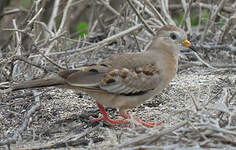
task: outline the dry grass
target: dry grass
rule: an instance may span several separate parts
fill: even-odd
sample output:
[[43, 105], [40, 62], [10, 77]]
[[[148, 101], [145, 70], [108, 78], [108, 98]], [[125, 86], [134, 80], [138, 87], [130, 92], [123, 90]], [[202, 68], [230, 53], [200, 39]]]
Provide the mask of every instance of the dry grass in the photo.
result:
[[[131, 114], [148, 121], [155, 120], [165, 122], [157, 128], [146, 128], [130, 120], [131, 127], [118, 126], [112, 127], [102, 123], [90, 123], [90, 117], [97, 117], [99, 112], [91, 98], [84, 93], [52, 88], [48, 89], [29, 90], [0, 94], [0, 149], [123, 149], [127, 150], [142, 149], [205, 149], [209, 148], [232, 149], [236, 147], [236, 78], [235, 73], [236, 29], [235, 24], [236, 16], [236, 3], [230, 4], [230, 0], [217, 1], [211, 4], [199, 1], [187, 1], [183, 0], [178, 4], [169, 3], [168, 5], [163, 1], [151, 1], [135, 0], [121, 1], [122, 6], [119, 10], [102, 0], [99, 0], [91, 4], [93, 12], [90, 17], [89, 32], [86, 38], [76, 40], [64, 31], [69, 28], [67, 22], [77, 5], [89, 2], [85, 1], [74, 2], [69, 0], [63, 7], [62, 12], [53, 7], [49, 21], [53, 25], [55, 16], [61, 16], [58, 27], [44, 23], [41, 19], [42, 15], [42, 8], [46, 7], [44, 3], [33, 3], [32, 8], [25, 19], [20, 23], [13, 20], [13, 27], [9, 29], [11, 38], [3, 47], [3, 51], [0, 51], [0, 91], [18, 82], [33, 78], [40, 78], [64, 68], [75, 68], [85, 64], [91, 64], [116, 53], [131, 52], [145, 50], [153, 34], [162, 25], [175, 23], [172, 16], [179, 11], [184, 12], [184, 17], [180, 24], [191, 36], [192, 41], [198, 49], [199, 54], [183, 51], [189, 60], [180, 58], [180, 64], [177, 76], [163, 92], [149, 101], [130, 111]], [[211, 14], [205, 24], [200, 23], [196, 26], [191, 26], [191, 14], [194, 8], [200, 15], [204, 9], [210, 10]], [[107, 109], [112, 118], [119, 118], [116, 110], [108, 108]], [[95, 7], [107, 8], [97, 13]], [[106, 13], [111, 13], [110, 17], [104, 19]], [[224, 26], [218, 26], [218, 22], [224, 22]]]

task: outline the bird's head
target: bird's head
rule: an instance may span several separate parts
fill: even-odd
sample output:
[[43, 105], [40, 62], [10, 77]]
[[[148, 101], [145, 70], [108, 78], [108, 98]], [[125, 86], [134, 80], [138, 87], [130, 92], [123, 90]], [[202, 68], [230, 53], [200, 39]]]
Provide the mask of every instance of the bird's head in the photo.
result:
[[184, 47], [190, 48], [191, 50], [196, 51], [196, 50], [192, 45], [188, 39], [187, 41], [187, 36], [185, 31], [180, 28], [177, 27], [172, 25], [166, 25], [162, 27], [157, 31], [157, 33], [155, 39], [160, 40], [166, 45], [170, 45], [170, 46], [174, 47], [174, 50], [180, 50]]

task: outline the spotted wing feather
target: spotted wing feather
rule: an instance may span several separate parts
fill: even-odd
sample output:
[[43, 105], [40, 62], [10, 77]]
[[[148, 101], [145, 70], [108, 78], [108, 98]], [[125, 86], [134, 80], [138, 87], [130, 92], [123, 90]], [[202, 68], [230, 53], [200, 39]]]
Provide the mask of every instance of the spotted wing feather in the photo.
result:
[[159, 75], [158, 70], [154, 69], [154, 66], [149, 65], [150, 68], [148, 70], [147, 66], [140, 67], [139, 70], [135, 69], [126, 69], [128, 68], [115, 69], [108, 73], [107, 73], [105, 77], [99, 86], [102, 89], [107, 91], [111, 93], [128, 95], [132, 94], [136, 94], [146, 92], [153, 89], [158, 85], [159, 79]]
[[138, 55], [134, 57], [130, 57], [128, 53], [125, 55], [116, 55], [99, 63], [99, 64], [89, 66], [81, 68], [78, 70], [66, 71], [58, 73], [60, 77], [64, 78], [67, 83], [72, 86], [89, 89], [89, 88], [99, 90], [105, 91], [110, 93], [128, 95], [143, 93], [156, 88], [160, 80], [160, 77], [158, 69], [152, 63], [151, 59], [148, 59], [145, 61], [140, 60], [142, 56]]

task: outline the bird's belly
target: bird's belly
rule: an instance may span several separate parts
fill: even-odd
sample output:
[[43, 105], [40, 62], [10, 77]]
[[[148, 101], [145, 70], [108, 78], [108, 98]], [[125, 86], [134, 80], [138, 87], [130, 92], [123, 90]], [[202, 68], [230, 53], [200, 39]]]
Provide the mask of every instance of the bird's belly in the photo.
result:
[[143, 103], [147, 100], [151, 98], [151, 97], [156, 94], [153, 94], [149, 92], [141, 95], [135, 96], [131, 96], [119, 95], [108, 93], [102, 93], [86, 92], [99, 103], [106, 106], [114, 108], [125, 109], [132, 108], [137, 106]]

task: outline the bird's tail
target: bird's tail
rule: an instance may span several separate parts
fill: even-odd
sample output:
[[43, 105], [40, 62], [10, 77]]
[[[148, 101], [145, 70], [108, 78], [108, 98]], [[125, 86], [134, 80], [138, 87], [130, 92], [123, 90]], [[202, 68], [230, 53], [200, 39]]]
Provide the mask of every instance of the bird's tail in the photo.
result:
[[55, 76], [51, 77], [43, 79], [39, 79], [26, 81], [18, 84], [8, 89], [2, 90], [0, 90], [0, 93], [8, 93], [12, 91], [22, 90], [23, 89], [36, 88], [45, 87], [65, 85], [66, 83], [64, 79], [58, 76]]

